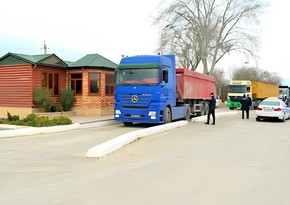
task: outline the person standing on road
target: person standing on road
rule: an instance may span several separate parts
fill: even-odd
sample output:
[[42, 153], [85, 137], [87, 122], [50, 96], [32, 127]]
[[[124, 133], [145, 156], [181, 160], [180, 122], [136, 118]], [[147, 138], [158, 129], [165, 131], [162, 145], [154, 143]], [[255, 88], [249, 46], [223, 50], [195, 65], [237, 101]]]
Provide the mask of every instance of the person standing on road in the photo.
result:
[[210, 101], [209, 102], [209, 108], [207, 118], [207, 122], [204, 124], [209, 124], [210, 120], [210, 115], [212, 115], [213, 121], [212, 125], [215, 125], [215, 114], [216, 100], [213, 93], [210, 93], [211, 97]]
[[249, 95], [248, 93], [247, 95], [247, 99], [249, 110], [251, 108], [252, 104], [252, 100], [250, 96]]
[[241, 99], [240, 103], [241, 103], [242, 117], [243, 120], [244, 118], [244, 113], [246, 109], [247, 99], [245, 94], [244, 94]]
[[246, 95], [244, 94], [241, 100], [241, 103], [242, 107], [241, 105], [242, 113], [242, 119], [244, 119], [244, 112], [246, 112], [246, 116], [248, 120], [249, 118], [249, 111], [251, 104], [252, 104], [251, 99], [248, 94], [246, 98]]

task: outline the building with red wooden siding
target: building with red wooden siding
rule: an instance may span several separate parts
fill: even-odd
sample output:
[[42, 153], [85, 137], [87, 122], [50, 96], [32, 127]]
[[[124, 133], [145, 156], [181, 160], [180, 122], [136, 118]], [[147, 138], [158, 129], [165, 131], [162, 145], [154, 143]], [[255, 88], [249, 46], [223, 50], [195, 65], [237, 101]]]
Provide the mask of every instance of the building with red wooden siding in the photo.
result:
[[0, 118], [6, 118], [9, 111], [12, 115], [18, 115], [24, 117], [31, 113], [40, 111], [36, 107], [33, 98], [34, 88], [46, 87], [52, 90], [52, 95], [56, 102], [59, 103], [60, 95], [62, 89], [70, 89], [74, 90], [75, 96], [75, 101], [73, 109], [77, 115], [97, 116], [102, 115], [113, 114], [114, 94], [115, 87], [113, 82], [114, 72], [117, 65], [111, 61], [97, 54], [91, 54], [86, 56], [75, 62], [69, 63], [64, 61], [54, 54], [30, 55], [8, 53], [0, 58]]

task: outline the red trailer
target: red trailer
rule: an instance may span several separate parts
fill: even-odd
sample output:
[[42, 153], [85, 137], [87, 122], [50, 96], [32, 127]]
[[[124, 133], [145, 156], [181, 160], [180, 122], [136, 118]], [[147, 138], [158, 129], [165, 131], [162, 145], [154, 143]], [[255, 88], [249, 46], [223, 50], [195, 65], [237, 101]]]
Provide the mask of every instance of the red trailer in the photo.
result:
[[178, 93], [177, 97], [179, 101], [184, 101], [191, 106], [191, 113], [194, 113], [198, 115], [203, 115], [207, 113], [208, 109], [208, 105], [206, 102], [211, 99], [210, 98], [210, 93], [214, 93], [215, 97], [216, 95], [216, 90], [215, 81], [214, 77], [207, 75], [194, 71], [188, 69], [180, 68], [176, 68], [176, 77], [177, 93]]

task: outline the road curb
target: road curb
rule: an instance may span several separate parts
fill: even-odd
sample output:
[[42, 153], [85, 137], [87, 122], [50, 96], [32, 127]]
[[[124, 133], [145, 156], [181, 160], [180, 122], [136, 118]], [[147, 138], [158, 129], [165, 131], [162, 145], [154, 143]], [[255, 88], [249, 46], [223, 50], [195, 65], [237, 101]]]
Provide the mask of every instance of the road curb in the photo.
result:
[[[154, 127], [147, 128], [127, 133], [117, 137], [103, 143], [95, 146], [91, 148], [87, 151], [87, 158], [100, 158], [104, 157], [125, 146], [134, 141], [139, 139], [140, 138], [148, 136], [168, 130], [183, 126], [188, 124], [188, 121], [178, 121], [172, 123], [154, 126]], [[223, 116], [233, 115], [237, 115], [239, 113], [237, 112], [223, 112], [219, 113], [216, 113], [216, 117]], [[207, 115], [203, 116], [192, 118], [191, 122], [201, 122], [206, 121]]]
[[91, 148], [87, 151], [87, 157], [90, 158], [101, 158], [108, 155], [117, 150], [140, 138], [141, 138], [169, 130], [174, 129], [178, 127], [184, 126], [188, 124], [188, 121], [179, 121], [167, 124], [160, 125], [147, 128], [140, 130], [138, 130], [124, 134], [118, 137], [112, 139], [96, 146]]
[[89, 128], [97, 127], [120, 123], [113, 120], [106, 120], [102, 121], [98, 121], [85, 123], [76, 123], [69, 125], [62, 125], [46, 127], [34, 127], [16, 126], [12, 125], [2, 126], [3, 128], [7, 128], [10, 130], [1, 130], [0, 133], [0, 138], [18, 137], [30, 135], [44, 134], [61, 132], [66, 131]]
[[56, 126], [46, 127], [29, 127], [21, 128], [10, 130], [5, 130], [0, 132], [1, 135], [0, 138], [15, 137], [30, 135], [42, 134], [47, 133], [53, 133], [67, 131], [77, 129], [79, 129], [80, 126], [79, 123], [73, 123], [75, 124], [67, 125]]

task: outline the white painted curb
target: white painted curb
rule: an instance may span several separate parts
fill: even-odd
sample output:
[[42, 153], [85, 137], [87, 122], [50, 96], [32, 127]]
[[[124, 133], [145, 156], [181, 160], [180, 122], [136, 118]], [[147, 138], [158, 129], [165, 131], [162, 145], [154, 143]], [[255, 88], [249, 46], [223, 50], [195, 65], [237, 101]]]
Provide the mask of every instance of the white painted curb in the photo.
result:
[[62, 125], [46, 127], [29, 127], [25, 126], [5, 125], [1, 125], [1, 127], [9, 129], [10, 130], [1, 130], [0, 133], [0, 138], [17, 137], [21, 136], [34, 135], [48, 133], [54, 133], [79, 129], [83, 129], [97, 127], [120, 123], [112, 120], [107, 120], [109, 121], [104, 121], [80, 124], [81, 123], [76, 123], [69, 125]]
[[117, 150], [140, 138], [152, 135], [158, 133], [173, 129], [179, 127], [184, 126], [188, 124], [188, 121], [179, 121], [167, 124], [160, 125], [147, 128], [140, 130], [138, 130], [124, 134], [120, 136], [110, 140], [91, 148], [87, 151], [87, 157], [90, 158], [101, 158], [108, 155]]
[[28, 127], [24, 128], [22, 127], [21, 129], [5, 130], [0, 132], [0, 138], [11, 137], [15, 137], [28, 135], [32, 135], [48, 133], [53, 133], [67, 131], [77, 129], [79, 129], [80, 126], [79, 123], [75, 123], [70, 125], [65, 125], [46, 127]]

